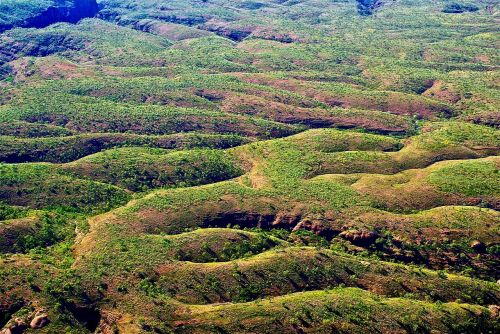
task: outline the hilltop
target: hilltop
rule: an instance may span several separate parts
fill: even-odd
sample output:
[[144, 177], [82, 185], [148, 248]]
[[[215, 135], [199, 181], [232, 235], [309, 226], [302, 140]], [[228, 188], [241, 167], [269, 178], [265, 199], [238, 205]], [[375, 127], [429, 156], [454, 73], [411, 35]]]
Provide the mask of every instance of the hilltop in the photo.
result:
[[498, 32], [498, 1], [316, 0], [159, 0], [129, 1], [9, 0], [0, 2], [0, 326], [2, 334], [65, 333], [491, 333], [499, 332], [500, 278], [500, 118]]

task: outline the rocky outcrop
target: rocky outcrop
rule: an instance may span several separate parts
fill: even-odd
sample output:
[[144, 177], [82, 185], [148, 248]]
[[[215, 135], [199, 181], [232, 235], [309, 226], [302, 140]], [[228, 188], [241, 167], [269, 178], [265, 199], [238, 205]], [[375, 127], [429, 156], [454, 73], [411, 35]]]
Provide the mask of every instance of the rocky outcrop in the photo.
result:
[[339, 236], [344, 239], [349, 241], [356, 246], [367, 247], [373, 244], [379, 236], [379, 234], [375, 232], [369, 231], [348, 230], [340, 233]]
[[218, 35], [229, 39], [233, 41], [238, 42], [242, 41], [249, 36], [250, 36], [255, 29], [255, 27], [249, 26], [242, 26], [232, 25], [231, 23], [213, 19], [199, 26], [198, 28], [207, 31], [212, 32]]
[[21, 10], [21, 8], [26, 7], [26, 1], [13, 2], [4, 10], [14, 14], [9, 16], [9, 20], [0, 20], [0, 32], [17, 27], [32, 28], [42, 28], [57, 22], [66, 22], [75, 23], [84, 18], [94, 16], [98, 10], [98, 6], [96, 0], [53, 0], [49, 6], [36, 6], [36, 4], [28, 3], [28, 5], [32, 5], [33, 9], [32, 11]]
[[179, 41], [188, 39], [205, 37], [211, 35], [211, 33], [207, 31], [201, 30], [191, 26], [174, 23], [164, 22], [156, 20], [146, 19], [135, 22], [132, 26], [134, 29], [142, 31], [161, 36], [173, 41]]
[[13, 318], [8, 321], [4, 328], [0, 330], [0, 334], [22, 334], [26, 332], [30, 328], [35, 329], [39, 329], [44, 327], [50, 322], [49, 317], [45, 309], [41, 308], [41, 309], [36, 310], [32, 313], [25, 314], [24, 316], [18, 317]]
[[0, 253], [16, 253], [25, 251], [24, 244], [24, 240], [26, 236], [30, 235], [34, 235], [38, 230], [37, 225], [37, 218], [27, 217], [29, 218], [23, 218], [10, 220], [7, 222], [0, 222]]
[[23, 319], [19, 318], [15, 318], [10, 321], [0, 332], [0, 334], [22, 334], [27, 328], [27, 326]]
[[500, 314], [500, 306], [496, 305], [489, 305], [488, 308], [490, 312], [490, 317], [493, 319], [495, 319], [499, 318]]
[[14, 73], [14, 68], [8, 63], [21, 57], [26, 56], [44, 57], [61, 51], [70, 50], [79, 50], [83, 48], [85, 41], [77, 36], [67, 36], [64, 32], [44, 31], [27, 31], [21, 36], [11, 36], [11, 31], [6, 32], [0, 36], [0, 78]]
[[309, 231], [317, 235], [325, 238], [328, 240], [330, 240], [341, 232], [333, 229], [320, 219], [304, 218], [298, 223], [292, 231], [295, 232], [301, 230]]
[[479, 7], [473, 4], [472, 4], [471, 4], [449, 3], [451, 4], [446, 4], [442, 11], [442, 12], [446, 13], [457, 14], [468, 12], [474, 12], [479, 10]]
[[49, 323], [49, 319], [47, 313], [43, 312], [45, 311], [39, 311], [41, 312], [37, 312], [35, 316], [31, 321], [30, 323], [30, 327], [34, 329], [38, 329], [43, 327]]

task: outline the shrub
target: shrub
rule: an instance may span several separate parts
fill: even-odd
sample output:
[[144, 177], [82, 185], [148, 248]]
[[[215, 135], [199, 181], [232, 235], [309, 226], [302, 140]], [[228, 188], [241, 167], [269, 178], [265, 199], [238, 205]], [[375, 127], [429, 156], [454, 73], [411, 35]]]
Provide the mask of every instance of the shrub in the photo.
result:
[[455, 13], [474, 12], [480, 10], [478, 9], [480, 8], [475, 5], [471, 4], [467, 4], [451, 3], [452, 4], [448, 4], [441, 10], [445, 13]]

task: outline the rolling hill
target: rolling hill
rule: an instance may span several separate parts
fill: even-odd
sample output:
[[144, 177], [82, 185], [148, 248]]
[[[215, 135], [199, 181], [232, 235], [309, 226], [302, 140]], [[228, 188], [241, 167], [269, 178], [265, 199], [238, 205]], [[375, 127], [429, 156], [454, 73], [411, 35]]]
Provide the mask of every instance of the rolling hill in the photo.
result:
[[142, 0], [0, 0], [0, 334], [269, 333], [472, 333], [500, 332], [500, 106], [499, 1], [490, 0]]

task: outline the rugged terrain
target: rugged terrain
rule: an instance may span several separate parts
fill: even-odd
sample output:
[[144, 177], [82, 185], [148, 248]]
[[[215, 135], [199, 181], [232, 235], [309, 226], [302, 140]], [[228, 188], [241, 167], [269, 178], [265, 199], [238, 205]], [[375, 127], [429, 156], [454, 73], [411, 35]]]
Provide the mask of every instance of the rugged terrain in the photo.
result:
[[100, 0], [6, 0], [0, 2], [0, 334], [65, 333], [494, 333], [500, 332], [500, 182], [499, 5], [497, 1], [363, 0], [233, 0]]

